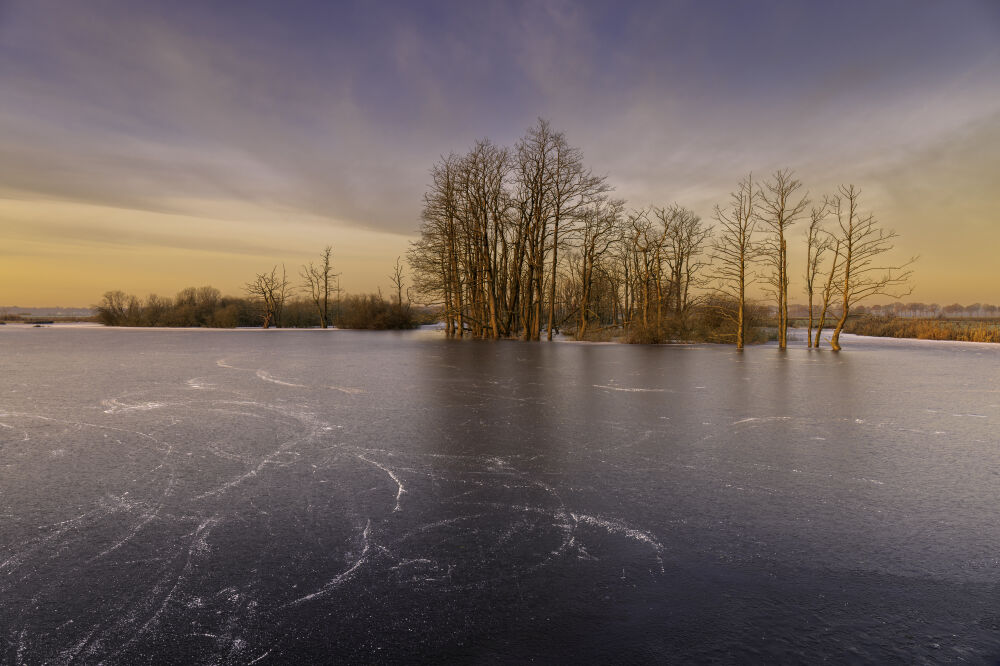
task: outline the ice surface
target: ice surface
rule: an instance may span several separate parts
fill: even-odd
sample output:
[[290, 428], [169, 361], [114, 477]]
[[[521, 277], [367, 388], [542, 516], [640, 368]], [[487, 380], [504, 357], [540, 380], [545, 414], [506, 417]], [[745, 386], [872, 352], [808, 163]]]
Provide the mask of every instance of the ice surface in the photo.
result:
[[1000, 413], [997, 346], [849, 339], [844, 354], [755, 348], [495, 343], [447, 341], [436, 331], [394, 334], [335, 331], [213, 331], [3, 327], [0, 341], [8, 359], [0, 400], [0, 663], [235, 663], [445, 661], [816, 661], [988, 661], [1000, 655], [995, 605], [1000, 593], [997, 423]]

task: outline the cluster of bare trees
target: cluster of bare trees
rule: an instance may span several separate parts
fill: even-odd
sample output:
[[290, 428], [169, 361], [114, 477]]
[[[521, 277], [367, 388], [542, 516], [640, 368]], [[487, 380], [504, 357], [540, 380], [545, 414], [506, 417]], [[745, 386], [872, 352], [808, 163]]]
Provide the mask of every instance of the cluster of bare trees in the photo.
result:
[[309, 327], [317, 325], [325, 329], [336, 324], [342, 327], [367, 329], [408, 328], [416, 327], [416, 320], [408, 297], [404, 300], [406, 281], [403, 264], [398, 257], [389, 277], [395, 293], [388, 300], [382, 297], [381, 290], [375, 294], [342, 296], [339, 273], [334, 272], [332, 246], [325, 246], [317, 262], [310, 262], [302, 266], [299, 273], [301, 280], [297, 285], [289, 281], [284, 265], [279, 273], [277, 264], [268, 272], [256, 274], [255, 279], [244, 286], [248, 301], [258, 313], [257, 322], [263, 327]]
[[[891, 251], [898, 236], [895, 231], [883, 229], [871, 212], [863, 212], [860, 205], [860, 190], [853, 185], [841, 185], [835, 195], [824, 197], [822, 204], [812, 210], [807, 249], [807, 278], [811, 272], [814, 279], [807, 279], [810, 300], [810, 333], [812, 318], [812, 288], [825, 254], [831, 254], [825, 285], [823, 289], [820, 313], [812, 346], [819, 348], [820, 337], [831, 302], [836, 299], [840, 310], [830, 342], [832, 350], [840, 350], [840, 335], [852, 310], [866, 299], [876, 296], [884, 296], [897, 299], [912, 293], [912, 267], [916, 257], [900, 263], [887, 262], [885, 255]], [[834, 218], [829, 230], [823, 226], [826, 217]]]
[[592, 325], [617, 327], [641, 320], [643, 327], [659, 326], [669, 314], [681, 316], [691, 308], [694, 288], [702, 285], [701, 269], [709, 231], [692, 211], [676, 206], [626, 211], [623, 201], [612, 198], [606, 179], [586, 168], [580, 150], [569, 145], [564, 135], [541, 119], [512, 149], [499, 147], [487, 140], [479, 141], [466, 155], [445, 157], [431, 169], [431, 187], [425, 197], [421, 237], [408, 253], [417, 288], [424, 301], [441, 306], [449, 336], [510, 337], [537, 340], [568, 324], [581, 337]]
[[789, 236], [794, 224], [806, 220], [806, 290], [809, 301], [809, 346], [819, 345], [820, 333], [834, 310], [839, 314], [830, 346], [839, 350], [839, 335], [853, 306], [874, 295], [896, 297], [907, 293], [910, 263], [884, 265], [881, 256], [892, 249], [896, 233], [884, 230], [870, 213], [860, 212], [858, 188], [846, 185], [814, 207], [791, 170], [779, 170], [761, 184], [749, 176], [741, 180], [726, 205], [714, 208], [715, 229], [707, 225], [692, 211], [676, 204], [628, 211], [624, 202], [611, 196], [611, 186], [585, 166], [581, 152], [542, 119], [511, 149], [482, 139], [466, 155], [448, 155], [432, 167], [430, 188], [425, 197], [420, 238], [412, 247], [408, 257], [422, 301], [441, 307], [448, 335], [537, 340], [565, 327], [581, 339], [593, 328], [624, 330], [632, 340], [659, 341], [690, 337], [699, 320], [716, 322], [697, 334], [703, 339], [727, 339], [741, 348], [746, 343], [753, 289], [761, 286], [776, 305], [778, 345], [785, 349], [788, 341]]
[[320, 327], [326, 329], [332, 324], [331, 296], [340, 297], [339, 274], [333, 272], [332, 256], [334, 249], [328, 244], [320, 255], [318, 264], [311, 261], [300, 268], [301, 283], [294, 285], [290, 282], [284, 264], [279, 275], [277, 264], [270, 271], [256, 274], [254, 280], [245, 284], [244, 291], [251, 303], [256, 305], [260, 314], [260, 321], [263, 328], [274, 326], [279, 328], [283, 326], [283, 315], [286, 301], [296, 292], [303, 294], [315, 310]]
[[111, 326], [153, 326], [230, 328], [251, 326], [305, 328], [338, 326], [344, 328], [375, 329], [403, 329], [416, 327], [424, 312], [414, 312], [408, 294], [404, 265], [399, 257], [389, 277], [394, 293], [387, 299], [379, 292], [375, 294], [342, 295], [339, 273], [334, 272], [332, 246], [325, 246], [317, 262], [310, 261], [300, 268], [300, 283], [291, 282], [284, 265], [274, 265], [271, 270], [256, 274], [253, 280], [244, 285], [242, 297], [223, 296], [215, 287], [185, 288], [172, 299], [151, 294], [144, 300], [120, 290], [106, 292], [96, 309], [99, 322]]
[[611, 253], [601, 257], [611, 294], [620, 291], [620, 306], [612, 307], [610, 323], [620, 322], [631, 330], [633, 341], [663, 341], [683, 330], [695, 301], [695, 290], [705, 286], [706, 278], [703, 270], [707, 264], [711, 229], [691, 210], [675, 204], [664, 207], [652, 207], [632, 211], [626, 215], [621, 234], [616, 237]]
[[448, 334], [462, 336], [467, 329], [475, 336], [495, 338], [519, 335], [537, 341], [545, 327], [549, 340], [558, 324], [555, 299], [560, 262], [559, 249], [569, 246], [570, 238], [576, 234], [578, 222], [607, 204], [608, 184], [585, 167], [579, 150], [570, 146], [562, 133], [554, 131], [542, 120], [512, 149], [497, 146], [488, 140], [479, 141], [465, 156], [450, 155], [432, 167], [430, 192], [426, 193], [421, 237], [408, 254], [420, 293], [443, 307]]
[[860, 190], [853, 185], [839, 186], [837, 194], [822, 197], [820, 204], [811, 208], [808, 196], [801, 192], [802, 185], [790, 170], [778, 170], [762, 186], [755, 185], [750, 175], [740, 182], [727, 208], [716, 207], [715, 215], [720, 224], [719, 235], [715, 242], [714, 269], [718, 287], [736, 299], [738, 312], [736, 345], [743, 347], [743, 322], [741, 318], [747, 298], [746, 289], [758, 279], [764, 279], [769, 294], [776, 303], [778, 344], [781, 349], [787, 348], [788, 312], [788, 267], [787, 232], [792, 225], [808, 215], [809, 225], [806, 232], [805, 286], [808, 304], [807, 346], [818, 348], [828, 315], [836, 308], [837, 317], [830, 343], [832, 349], [840, 350], [840, 335], [852, 310], [864, 300], [874, 296], [897, 298], [910, 294], [913, 258], [901, 263], [884, 262], [884, 255], [892, 250], [898, 234], [881, 226], [872, 213], [861, 212]]

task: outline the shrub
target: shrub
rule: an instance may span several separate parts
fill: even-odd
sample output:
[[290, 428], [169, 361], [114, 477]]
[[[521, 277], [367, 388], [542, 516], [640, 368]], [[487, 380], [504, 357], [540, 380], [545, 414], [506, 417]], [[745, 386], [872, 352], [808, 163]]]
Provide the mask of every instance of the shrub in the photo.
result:
[[338, 325], [345, 328], [362, 329], [409, 329], [417, 327], [417, 322], [409, 305], [402, 306], [388, 302], [379, 294], [347, 296], [342, 302], [339, 315], [337, 321]]
[[[703, 300], [689, 311], [685, 316], [664, 318], [661, 322], [652, 322], [643, 326], [640, 320], [631, 322], [626, 332], [625, 340], [630, 343], [649, 344], [672, 342], [696, 342], [733, 343], [736, 339], [736, 321], [737, 303], [734, 299], [718, 296], [712, 296]], [[765, 311], [760, 305], [748, 303], [744, 307], [745, 326], [745, 344], [766, 342], [768, 338], [767, 331], [762, 327]]]

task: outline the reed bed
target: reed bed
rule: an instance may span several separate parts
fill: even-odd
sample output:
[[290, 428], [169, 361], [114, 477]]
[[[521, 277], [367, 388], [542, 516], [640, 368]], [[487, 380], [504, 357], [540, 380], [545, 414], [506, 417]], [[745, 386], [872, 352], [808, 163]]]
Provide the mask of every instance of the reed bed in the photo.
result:
[[938, 319], [908, 319], [893, 317], [864, 316], [850, 319], [845, 326], [845, 332], [868, 336], [885, 337], [996, 343], [1000, 343], [1000, 320], [983, 320], [961, 321]]

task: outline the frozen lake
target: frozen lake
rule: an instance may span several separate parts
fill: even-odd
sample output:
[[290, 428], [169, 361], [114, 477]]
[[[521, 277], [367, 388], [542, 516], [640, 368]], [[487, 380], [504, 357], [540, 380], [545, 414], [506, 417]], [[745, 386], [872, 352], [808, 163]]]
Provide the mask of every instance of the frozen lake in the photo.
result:
[[650, 347], [590, 344], [448, 341], [435, 332], [139, 330], [3, 326], [0, 334], [0, 663], [229, 663], [451, 661], [569, 661], [996, 662], [1000, 652], [1000, 346], [849, 338], [842, 353], [708, 346]]

